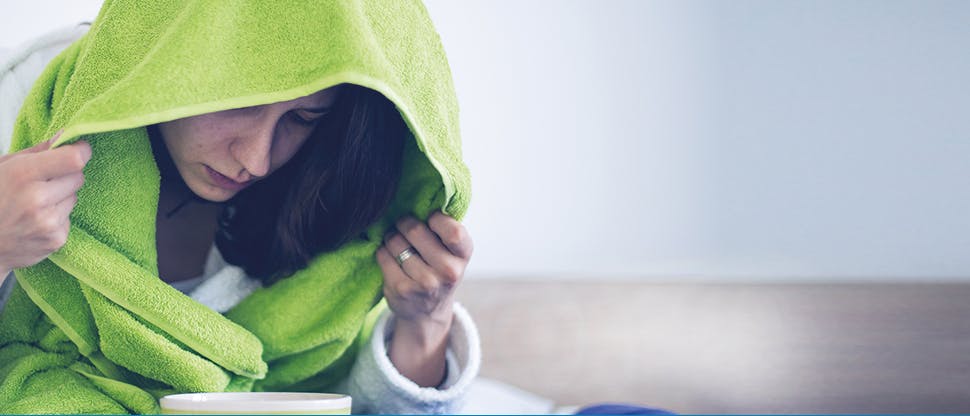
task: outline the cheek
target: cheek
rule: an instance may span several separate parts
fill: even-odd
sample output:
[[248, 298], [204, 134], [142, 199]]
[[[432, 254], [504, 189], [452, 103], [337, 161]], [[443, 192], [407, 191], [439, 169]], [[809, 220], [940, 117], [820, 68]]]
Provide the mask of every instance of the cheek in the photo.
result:
[[178, 120], [169, 123], [172, 134], [170, 147], [183, 162], [195, 162], [204, 161], [201, 159], [218, 158], [223, 153], [219, 150], [225, 146], [226, 129], [228, 126], [220, 121], [216, 114], [207, 114]]

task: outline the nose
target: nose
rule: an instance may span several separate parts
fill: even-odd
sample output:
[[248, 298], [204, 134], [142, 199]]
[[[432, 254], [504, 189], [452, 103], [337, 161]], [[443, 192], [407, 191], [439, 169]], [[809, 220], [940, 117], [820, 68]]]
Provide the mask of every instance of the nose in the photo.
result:
[[251, 123], [246, 126], [240, 126], [238, 139], [232, 142], [230, 146], [230, 153], [241, 166], [241, 170], [233, 179], [239, 182], [244, 182], [254, 178], [266, 176], [269, 172], [271, 165], [271, 153], [275, 129], [275, 124], [270, 117], [254, 117]]

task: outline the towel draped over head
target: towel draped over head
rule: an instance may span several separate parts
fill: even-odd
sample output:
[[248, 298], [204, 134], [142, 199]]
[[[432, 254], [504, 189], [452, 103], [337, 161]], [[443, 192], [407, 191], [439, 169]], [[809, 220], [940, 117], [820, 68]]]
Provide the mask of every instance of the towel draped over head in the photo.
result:
[[[396, 218], [408, 214], [425, 219], [435, 208], [461, 220], [470, 202], [470, 176], [461, 156], [457, 101], [444, 51], [424, 6], [418, 1], [167, 1], [107, 0], [88, 33], [56, 57], [33, 87], [17, 119], [11, 151], [27, 148], [65, 130], [54, 146], [83, 139], [92, 144], [93, 156], [85, 169], [86, 184], [79, 190], [67, 244], [39, 264], [16, 270], [18, 282], [0, 319], [0, 411], [6, 413], [155, 412], [159, 396], [176, 392], [272, 390], [323, 390], [347, 375], [358, 345], [369, 333], [366, 319], [375, 317], [383, 278], [373, 255]], [[405, 145], [402, 175], [396, 195], [384, 216], [367, 229], [366, 236], [315, 257], [305, 269], [247, 297], [224, 316], [209, 309], [159, 280], [155, 244], [155, 224], [160, 178], [144, 126], [200, 114], [290, 100], [342, 83], [356, 84], [379, 92], [396, 105], [413, 138]]]

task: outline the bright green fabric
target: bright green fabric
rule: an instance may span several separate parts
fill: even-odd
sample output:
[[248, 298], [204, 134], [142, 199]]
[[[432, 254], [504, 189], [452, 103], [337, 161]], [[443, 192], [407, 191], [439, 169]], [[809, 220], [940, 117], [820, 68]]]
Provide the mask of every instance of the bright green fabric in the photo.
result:
[[[32, 89], [16, 123], [11, 151], [27, 148], [65, 129], [57, 145], [85, 139], [93, 148], [66, 245], [36, 266], [16, 270], [18, 283], [0, 319], [0, 412], [156, 412], [157, 403], [146, 398], [173, 392], [325, 389], [347, 375], [358, 345], [369, 332], [364, 321], [380, 299], [382, 278], [374, 254], [385, 231], [403, 214], [425, 218], [437, 208], [461, 220], [470, 202], [470, 176], [461, 158], [457, 103], [443, 47], [420, 1], [169, 1], [107, 0], [89, 32], [54, 59]], [[144, 126], [193, 115], [294, 99], [342, 83], [351, 83], [374, 89], [393, 101], [414, 136], [405, 147], [404, 170], [398, 193], [384, 217], [367, 230], [367, 237], [315, 258], [306, 269], [248, 297], [223, 317], [157, 279], [155, 224], [160, 179]]]

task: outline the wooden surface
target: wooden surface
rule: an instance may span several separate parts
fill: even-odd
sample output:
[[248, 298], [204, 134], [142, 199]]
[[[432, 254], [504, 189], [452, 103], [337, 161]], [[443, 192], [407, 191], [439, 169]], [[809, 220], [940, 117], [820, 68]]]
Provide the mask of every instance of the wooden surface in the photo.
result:
[[662, 407], [681, 413], [925, 413], [970, 412], [970, 284], [662, 284], [618, 282], [508, 281], [470, 279], [463, 282], [458, 297], [476, 320], [482, 337], [483, 354], [482, 374], [556, 400], [561, 405], [622, 401]]

